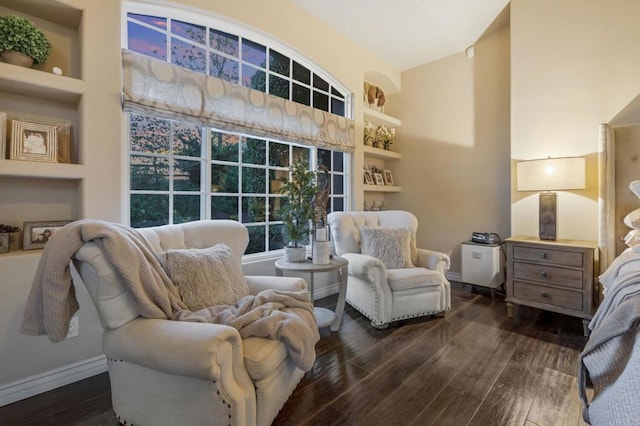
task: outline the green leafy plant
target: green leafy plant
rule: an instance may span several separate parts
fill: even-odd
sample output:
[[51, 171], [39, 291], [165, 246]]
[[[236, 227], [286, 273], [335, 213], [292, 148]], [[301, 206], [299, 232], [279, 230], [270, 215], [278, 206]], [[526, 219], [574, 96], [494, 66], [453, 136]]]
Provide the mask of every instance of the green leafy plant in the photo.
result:
[[283, 202], [277, 212], [278, 216], [282, 219], [285, 225], [285, 233], [290, 242], [293, 247], [299, 247], [308, 235], [310, 231], [310, 225], [314, 219], [314, 213], [312, 201], [317, 192], [315, 173], [309, 169], [307, 161], [300, 155], [294, 161], [290, 168], [290, 177], [280, 179], [284, 183], [278, 191], [285, 196]]
[[20, 231], [20, 229], [19, 227], [2, 224], [0, 224], [0, 234], [5, 233], [12, 233]]
[[0, 16], [0, 51], [7, 51], [11, 50], [20, 52], [34, 59], [34, 64], [41, 64], [46, 61], [51, 52], [51, 45], [43, 32], [27, 19], [13, 15]]

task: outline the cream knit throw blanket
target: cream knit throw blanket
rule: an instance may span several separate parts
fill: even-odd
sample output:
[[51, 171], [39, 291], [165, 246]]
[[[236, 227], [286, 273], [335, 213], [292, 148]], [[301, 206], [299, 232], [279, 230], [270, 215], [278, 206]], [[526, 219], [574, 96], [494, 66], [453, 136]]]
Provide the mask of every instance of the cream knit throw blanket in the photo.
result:
[[53, 343], [66, 339], [70, 319], [79, 308], [71, 278], [69, 262], [86, 241], [95, 241], [101, 245], [105, 256], [118, 271], [137, 305], [138, 312], [142, 317], [219, 323], [237, 327], [242, 337], [257, 336], [281, 340], [285, 344], [294, 363], [307, 372], [315, 362], [315, 343], [320, 340], [308, 292], [295, 293], [271, 290], [244, 297], [234, 306], [218, 306], [192, 313], [181, 300], [178, 291], [162, 267], [161, 261], [145, 238], [134, 229], [106, 221], [87, 219], [74, 222], [57, 231], [45, 245], [28, 298], [20, 332], [29, 335], [47, 335]]

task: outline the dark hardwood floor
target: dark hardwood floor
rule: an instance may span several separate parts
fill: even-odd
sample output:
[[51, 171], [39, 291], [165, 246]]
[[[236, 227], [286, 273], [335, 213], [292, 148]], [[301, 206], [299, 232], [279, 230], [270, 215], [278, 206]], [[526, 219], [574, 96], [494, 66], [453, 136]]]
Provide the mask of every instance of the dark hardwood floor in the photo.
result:
[[[375, 330], [363, 317], [348, 306], [339, 332], [321, 331], [321, 339], [317, 346], [317, 360], [312, 370], [307, 373], [275, 420], [273, 425], [506, 425], [511, 426], [584, 425], [580, 417], [581, 407], [577, 394], [576, 369], [578, 355], [586, 342], [580, 319], [528, 308], [520, 308], [517, 326], [507, 317], [503, 297], [492, 299], [485, 289], [477, 288], [472, 292], [457, 283], [452, 283], [452, 310], [443, 318], [426, 318], [405, 321], [385, 330]], [[119, 425], [111, 410], [108, 375], [104, 373], [88, 379], [0, 408], [0, 425]], [[332, 307], [337, 297], [333, 296], [318, 301], [316, 305]]]

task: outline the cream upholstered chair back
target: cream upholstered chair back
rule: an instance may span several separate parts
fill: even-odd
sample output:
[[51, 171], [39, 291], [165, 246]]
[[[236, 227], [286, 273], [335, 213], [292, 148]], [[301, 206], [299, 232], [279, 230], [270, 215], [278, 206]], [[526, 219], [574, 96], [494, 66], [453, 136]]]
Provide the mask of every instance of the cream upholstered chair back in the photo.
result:
[[418, 226], [418, 222], [416, 216], [407, 211], [394, 210], [374, 212], [376, 211], [350, 212], [333, 212], [328, 219], [331, 231], [331, 236], [335, 249], [336, 254], [341, 256], [347, 253], [361, 253], [361, 245], [360, 230], [362, 226], [375, 227], [387, 227], [410, 228], [415, 236]]
[[[106, 329], [115, 329], [138, 317], [138, 312], [132, 297], [121, 278], [116, 270], [103, 255], [101, 247], [97, 242], [92, 241], [87, 243], [76, 253], [74, 264], [76, 271], [74, 270], [75, 279], [80, 279], [76, 272], [80, 275], [96, 307], [102, 326]], [[240, 265], [245, 250], [249, 241], [248, 231], [241, 223], [229, 220], [205, 220], [176, 225], [168, 225], [137, 229], [147, 240], [155, 251], [159, 255], [171, 249], [206, 248], [223, 242], [231, 248], [236, 262]]]

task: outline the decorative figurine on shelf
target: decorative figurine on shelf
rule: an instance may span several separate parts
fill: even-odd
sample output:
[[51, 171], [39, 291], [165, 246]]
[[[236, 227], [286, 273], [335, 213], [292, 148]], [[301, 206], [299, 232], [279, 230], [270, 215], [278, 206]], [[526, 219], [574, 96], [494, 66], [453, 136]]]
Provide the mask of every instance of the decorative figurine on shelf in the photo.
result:
[[388, 128], [383, 125], [379, 125], [376, 129], [376, 140], [378, 145], [382, 145], [382, 148], [386, 150], [390, 150], [390, 146], [395, 138], [396, 131], [395, 128]]
[[373, 123], [369, 120], [364, 120], [364, 145], [371, 146], [372, 146], [375, 141], [376, 137], [375, 136], [376, 130]]
[[376, 106], [380, 108], [380, 112], [383, 112], [383, 107], [386, 101], [385, 95], [382, 89], [365, 81], [364, 84], [364, 95], [367, 103], [371, 109], [372, 105], [376, 104]]
[[10, 240], [10, 233], [20, 232], [20, 228], [15, 226], [0, 224], [0, 253], [5, 253], [9, 252]]

